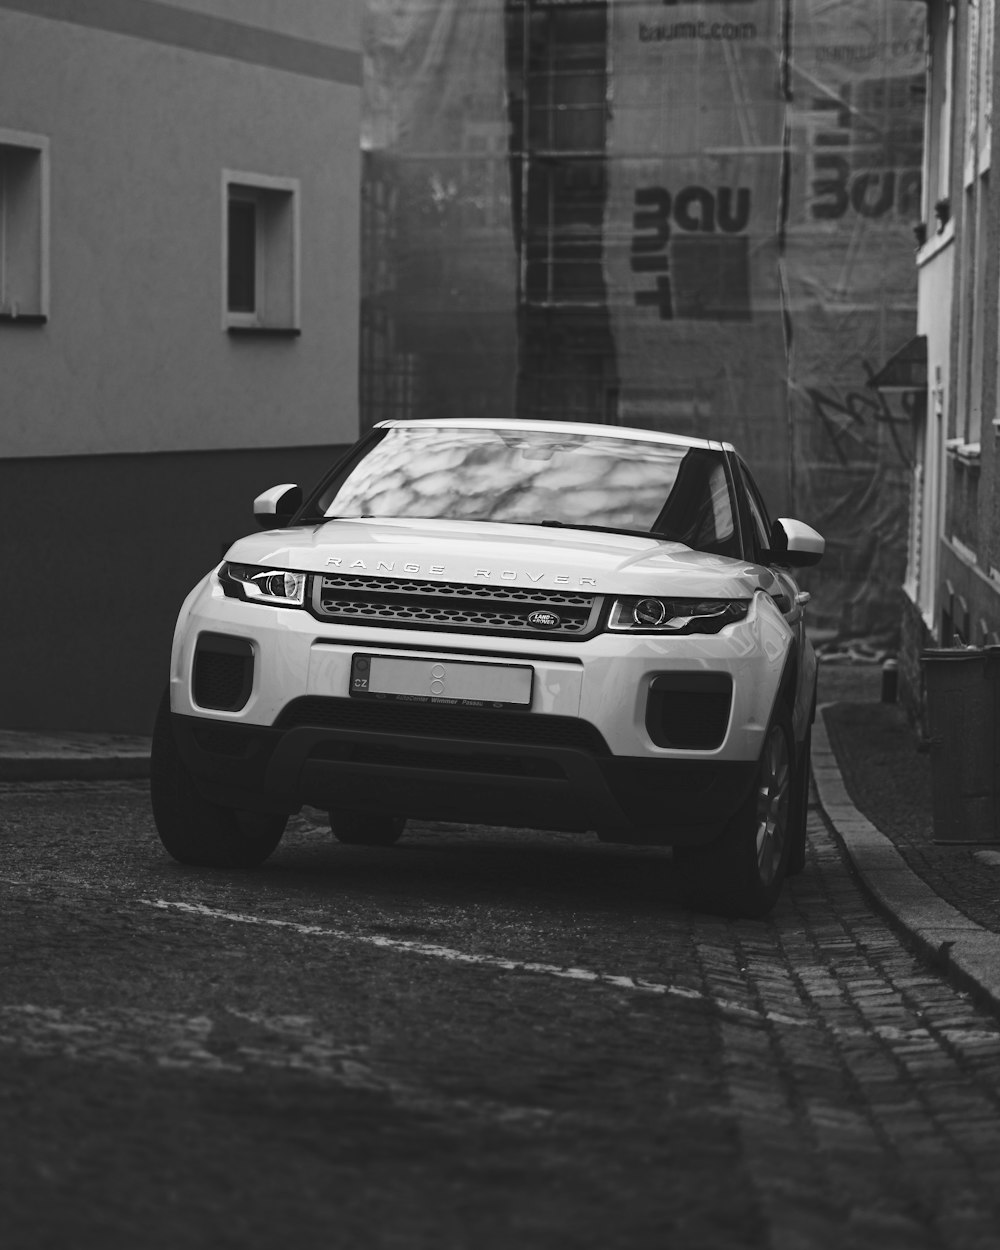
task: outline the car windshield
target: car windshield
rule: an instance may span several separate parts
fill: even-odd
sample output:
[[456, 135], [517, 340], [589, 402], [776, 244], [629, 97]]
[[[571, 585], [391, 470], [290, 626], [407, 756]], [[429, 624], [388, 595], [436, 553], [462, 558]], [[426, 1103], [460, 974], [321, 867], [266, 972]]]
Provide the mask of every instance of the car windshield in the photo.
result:
[[350, 463], [322, 488], [308, 513], [326, 517], [429, 518], [595, 528], [663, 536], [697, 549], [735, 555], [736, 534], [729, 482], [722, 453], [705, 448], [574, 431], [427, 426], [389, 427], [361, 460]]

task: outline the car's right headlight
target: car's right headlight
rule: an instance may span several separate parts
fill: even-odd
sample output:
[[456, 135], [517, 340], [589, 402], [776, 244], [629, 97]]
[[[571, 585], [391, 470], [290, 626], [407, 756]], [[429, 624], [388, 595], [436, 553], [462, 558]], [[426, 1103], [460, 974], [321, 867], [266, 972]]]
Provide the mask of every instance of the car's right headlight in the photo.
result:
[[608, 626], [611, 631], [676, 634], [717, 633], [727, 625], [747, 617], [750, 600], [687, 599], [648, 597], [628, 597], [615, 600], [611, 609]]
[[306, 573], [226, 562], [219, 567], [218, 575], [222, 589], [227, 596], [277, 606], [302, 607], [305, 597]]

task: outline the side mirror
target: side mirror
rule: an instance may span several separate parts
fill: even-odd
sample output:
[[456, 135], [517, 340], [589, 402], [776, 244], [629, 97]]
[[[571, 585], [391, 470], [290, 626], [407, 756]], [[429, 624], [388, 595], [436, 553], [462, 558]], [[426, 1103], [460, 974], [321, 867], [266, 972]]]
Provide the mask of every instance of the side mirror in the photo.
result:
[[301, 487], [295, 484], [281, 484], [273, 487], [257, 496], [253, 503], [253, 513], [260, 528], [282, 528], [288, 525], [292, 517], [301, 505], [303, 494]]
[[773, 523], [771, 539], [771, 553], [773, 562], [794, 567], [805, 567], [817, 564], [825, 552], [825, 540], [815, 529], [803, 522], [790, 518], [779, 518]]

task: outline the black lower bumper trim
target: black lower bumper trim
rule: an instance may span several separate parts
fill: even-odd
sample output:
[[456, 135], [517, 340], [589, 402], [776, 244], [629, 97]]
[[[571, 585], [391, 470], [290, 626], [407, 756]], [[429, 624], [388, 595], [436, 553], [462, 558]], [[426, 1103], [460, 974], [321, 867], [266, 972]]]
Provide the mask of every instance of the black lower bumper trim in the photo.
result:
[[256, 727], [175, 715], [173, 719], [178, 749], [206, 798], [223, 805], [254, 810], [295, 812], [304, 804], [328, 810], [343, 809], [435, 820], [595, 832], [610, 841], [662, 844], [692, 844], [713, 840], [746, 796], [753, 780], [754, 763], [596, 756], [581, 747], [430, 737], [324, 726], [302, 726], [286, 729]]

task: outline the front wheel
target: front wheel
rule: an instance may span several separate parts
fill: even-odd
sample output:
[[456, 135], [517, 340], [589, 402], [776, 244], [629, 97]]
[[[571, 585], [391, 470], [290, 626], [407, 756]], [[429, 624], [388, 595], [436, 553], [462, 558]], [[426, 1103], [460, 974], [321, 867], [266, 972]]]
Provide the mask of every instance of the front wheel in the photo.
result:
[[237, 810], [213, 804], [202, 797], [175, 744], [168, 697], [164, 696], [155, 722], [150, 756], [150, 793], [154, 820], [162, 844], [172, 857], [183, 864], [207, 867], [246, 868], [259, 866], [274, 850], [282, 838], [288, 816]]
[[811, 773], [811, 725], [799, 750], [796, 766], [791, 812], [790, 850], [786, 871], [787, 876], [799, 875], [804, 871], [806, 864], [806, 844], [809, 792]]
[[792, 727], [788, 710], [779, 707], [772, 718], [757, 767], [753, 787], [718, 839], [705, 846], [675, 848], [674, 858], [684, 878], [692, 903], [705, 910], [733, 917], [758, 918], [770, 911], [777, 901], [787, 869], [792, 842], [794, 755]]

